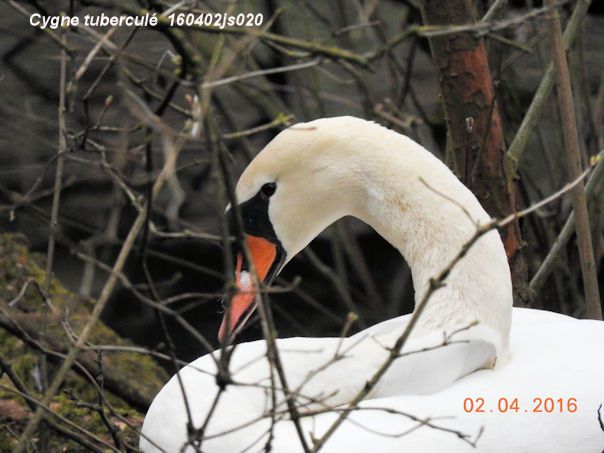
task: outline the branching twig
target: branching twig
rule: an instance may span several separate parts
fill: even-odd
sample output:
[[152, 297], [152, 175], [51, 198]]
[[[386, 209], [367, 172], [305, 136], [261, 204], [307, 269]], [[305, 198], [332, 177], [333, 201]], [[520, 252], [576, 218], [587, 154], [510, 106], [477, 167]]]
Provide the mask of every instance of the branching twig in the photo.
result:
[[[26, 403], [33, 412], [36, 408], [36, 403], [25, 385], [7, 362], [0, 355], [0, 372], [5, 373], [13, 384]], [[48, 425], [53, 430], [67, 438], [77, 443], [91, 451], [99, 452], [99, 453], [104, 451], [94, 444], [88, 441], [87, 438], [80, 435], [48, 419], [44, 419], [44, 423]], [[93, 439], [102, 443], [102, 440], [97, 438], [96, 436], [92, 436]], [[111, 446], [106, 443], [106, 447], [111, 448]], [[13, 391], [15, 390], [7, 388], [8, 391]]]
[[518, 219], [531, 213], [576, 187], [588, 173], [587, 170], [578, 178], [551, 196], [528, 208], [512, 214], [501, 220], [494, 220], [482, 226], [478, 226], [472, 237], [467, 241], [444, 269], [440, 271], [438, 275], [430, 279], [428, 288], [422, 299], [417, 305], [404, 331], [390, 350], [387, 360], [383, 363], [341, 413], [334, 423], [328, 428], [321, 438], [314, 440], [312, 452], [318, 452], [336, 430], [363, 399], [367, 397], [397, 358], [433, 294], [444, 286], [445, 282], [453, 269], [479, 239], [492, 230], [503, 227]]
[[[113, 267], [115, 272], [110, 275], [77, 341], [71, 348], [67, 356], [41, 401], [39, 407], [27, 425], [21, 436], [15, 451], [19, 453], [23, 453], [27, 442], [39, 424], [45, 407], [49, 405], [52, 399], [57, 393], [78, 354], [90, 336], [93, 328], [98, 320], [118, 280], [116, 273], [121, 272], [130, 253], [137, 237], [143, 226], [145, 218], [145, 213], [139, 213], [134, 222], [122, 247]], [[153, 193], [157, 195], [170, 174], [174, 171], [179, 150], [175, 150], [166, 162], [153, 187]]]
[[[534, 294], [539, 293], [551, 272], [560, 253], [571, 237], [575, 228], [575, 215], [573, 211], [566, 221], [558, 237], [542, 262], [540, 267], [531, 280], [529, 286]], [[595, 168], [591, 177], [588, 181], [585, 188], [585, 199], [590, 200], [594, 194], [596, 189], [601, 181], [604, 174], [604, 152], [601, 152], [598, 157], [599, 160]]]
[[[549, 64], [530, 105], [510, 145], [506, 154], [507, 155], [506, 170], [511, 174], [515, 174], [518, 168], [519, 163], [528, 143], [530, 137], [539, 120], [545, 104], [552, 90], [554, 81], [554, 73], [553, 64]], [[591, 0], [580, 0], [576, 5], [565, 29], [563, 39], [564, 49], [569, 50], [572, 46], [581, 28], [581, 24], [591, 4]]]

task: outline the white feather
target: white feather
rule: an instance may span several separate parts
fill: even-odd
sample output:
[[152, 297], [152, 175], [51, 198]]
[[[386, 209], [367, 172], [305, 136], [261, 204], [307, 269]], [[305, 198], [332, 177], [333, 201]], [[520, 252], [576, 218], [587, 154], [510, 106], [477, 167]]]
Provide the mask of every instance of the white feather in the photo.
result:
[[[365, 401], [333, 435], [322, 452], [477, 451], [453, 433], [422, 425], [393, 411], [399, 411], [430, 420], [438, 426], [473, 436], [485, 428], [476, 446], [484, 452], [595, 452], [604, 448], [604, 436], [597, 419], [598, 406], [604, 402], [604, 322], [582, 321], [541, 310], [513, 309], [511, 279], [504, 248], [498, 233], [493, 231], [481, 238], [451, 272], [445, 286], [434, 294], [402, 353], [431, 349], [398, 358]], [[278, 135], [253, 161], [239, 180], [237, 194], [240, 200], [249, 199], [266, 182], [277, 181], [277, 190], [270, 203], [269, 218], [290, 259], [339, 216], [354, 215], [367, 223], [400, 250], [411, 267], [417, 302], [426, 292], [429, 280], [443, 270], [480, 224], [491, 220], [472, 193], [457, 180], [444, 164], [411, 139], [364, 120], [346, 117], [319, 120], [296, 126]], [[300, 412], [346, 405], [358, 392], [387, 358], [388, 351], [406, 327], [408, 315], [381, 323], [342, 341], [336, 338], [294, 338], [277, 340], [290, 389], [300, 391], [298, 402], [309, 402]], [[205, 431], [204, 452], [248, 451], [262, 451], [271, 422], [267, 415], [271, 407], [270, 376], [263, 340], [236, 346], [230, 370], [237, 385], [227, 386]], [[146, 452], [157, 451], [148, 438], [168, 452], [178, 452], [187, 442], [187, 419], [181, 388], [174, 376], [156, 397], [145, 419], [140, 447]], [[201, 427], [217, 392], [214, 360], [207, 354], [180, 371], [195, 426]], [[286, 418], [276, 423], [271, 447], [277, 452], [302, 451], [292, 423]], [[335, 411], [301, 419], [307, 439], [320, 437], [339, 414]], [[535, 398], [553, 398], [562, 410], [537, 413]], [[465, 412], [465, 399], [483, 398], [485, 412]], [[498, 402], [518, 400], [518, 409], [500, 413]], [[444, 335], [457, 331], [450, 344], [440, 347]], [[287, 414], [282, 393], [277, 393], [278, 409]], [[577, 408], [573, 413], [568, 410], [573, 401]], [[334, 361], [336, 351], [346, 354]], [[476, 327], [462, 329], [477, 321]]]

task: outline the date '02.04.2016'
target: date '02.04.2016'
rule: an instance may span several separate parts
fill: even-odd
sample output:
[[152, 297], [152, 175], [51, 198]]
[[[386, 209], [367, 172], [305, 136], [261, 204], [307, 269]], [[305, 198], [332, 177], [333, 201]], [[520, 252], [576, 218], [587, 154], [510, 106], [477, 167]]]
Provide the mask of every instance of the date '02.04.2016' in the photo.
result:
[[464, 398], [463, 405], [464, 412], [473, 413], [497, 412], [504, 413], [573, 413], [578, 410], [576, 398], [566, 398], [536, 397], [528, 404], [521, 404], [518, 398], [511, 398], [501, 397], [495, 402], [490, 402], [481, 397], [477, 397], [471, 398]]

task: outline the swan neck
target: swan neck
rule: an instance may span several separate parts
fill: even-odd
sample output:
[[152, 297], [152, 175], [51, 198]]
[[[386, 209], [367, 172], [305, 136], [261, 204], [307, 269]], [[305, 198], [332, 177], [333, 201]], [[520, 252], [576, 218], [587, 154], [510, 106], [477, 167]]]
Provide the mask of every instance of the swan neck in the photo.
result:
[[[357, 157], [362, 164], [358, 171], [358, 181], [363, 188], [364, 199], [355, 215], [370, 225], [400, 252], [411, 268], [416, 304], [425, 296], [430, 280], [446, 269], [475, 233], [478, 226], [491, 220], [471, 191], [464, 186], [442, 162], [409, 138], [394, 133], [392, 139], [372, 148], [359, 147]], [[512, 294], [510, 271], [502, 241], [497, 231], [493, 230], [478, 240], [452, 269], [443, 287], [432, 294], [420, 322], [422, 328], [461, 327], [477, 321], [494, 332], [498, 349], [506, 349], [511, 320]]]

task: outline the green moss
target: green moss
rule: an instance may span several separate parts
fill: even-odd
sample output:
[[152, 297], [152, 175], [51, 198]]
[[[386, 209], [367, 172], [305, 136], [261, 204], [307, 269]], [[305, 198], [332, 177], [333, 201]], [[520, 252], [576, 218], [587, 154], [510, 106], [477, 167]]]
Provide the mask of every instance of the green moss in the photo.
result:
[[[43, 285], [45, 280], [44, 257], [29, 251], [23, 236], [0, 233], [0, 316], [5, 313], [23, 323], [28, 324], [40, 336], [38, 326], [44, 326], [45, 333], [36, 339], [50, 349], [66, 351], [71, 343], [60, 321], [67, 320], [72, 330], [78, 334], [86, 323], [95, 301], [81, 297], [68, 291], [57, 279], [53, 279], [51, 290], [53, 310], [50, 310], [31, 281]], [[98, 392], [90, 382], [74, 372], [70, 372], [63, 386], [63, 392], [56, 396], [51, 404], [53, 410], [99, 436], [111, 442], [108, 431], [97, 412], [78, 403], [98, 404]], [[141, 396], [150, 401], [167, 379], [165, 372], [150, 357], [133, 353], [107, 352], [103, 354], [103, 368], [119, 378], [121, 382], [125, 382]], [[35, 398], [40, 398], [35, 377], [39, 367], [40, 355], [11, 333], [0, 326], [0, 354], [12, 367]], [[90, 339], [91, 344], [116, 345], [127, 345], [131, 344], [101, 322], [97, 322]], [[116, 394], [105, 390], [105, 397], [121, 416], [126, 416], [135, 425], [142, 423], [142, 415]], [[51, 432], [51, 446], [56, 446], [56, 451], [82, 451], [80, 447]], [[137, 434], [115, 418], [114, 422], [123, 430], [123, 435], [133, 445], [137, 444]], [[10, 451], [12, 437], [0, 428], [0, 451]], [[0, 399], [11, 399], [29, 411], [22, 399], [9, 391], [0, 389]], [[7, 303], [16, 299], [29, 280], [30, 282], [17, 303], [10, 308]], [[13, 386], [4, 375], [0, 380], [3, 386]], [[18, 433], [24, 423], [15, 421], [14, 430]], [[56, 365], [49, 361], [50, 375], [56, 370]], [[0, 426], [4, 426], [6, 422], [0, 413]], [[76, 396], [75, 400], [66, 393]]]
[[5, 453], [12, 451], [13, 447], [14, 447], [12, 441], [11, 443], [11, 438], [7, 431], [6, 430], [4, 425], [0, 429], [0, 452]]

